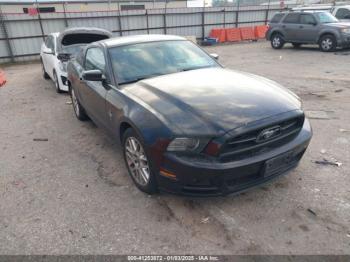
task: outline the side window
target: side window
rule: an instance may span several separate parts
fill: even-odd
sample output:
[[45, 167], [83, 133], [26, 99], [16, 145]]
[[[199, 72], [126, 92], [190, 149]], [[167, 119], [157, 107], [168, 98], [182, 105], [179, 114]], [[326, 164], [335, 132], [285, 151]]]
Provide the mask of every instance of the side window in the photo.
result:
[[46, 39], [45, 43], [46, 47], [52, 50], [53, 52], [54, 50], [54, 39], [52, 35], [49, 35]]
[[274, 15], [270, 22], [273, 23], [279, 23], [281, 19], [284, 15], [283, 13], [278, 13]]
[[336, 18], [341, 19], [350, 19], [350, 10], [343, 8], [339, 8], [336, 13], [335, 16]]
[[316, 24], [316, 20], [315, 19], [312, 15], [308, 14], [301, 14], [300, 19], [300, 23], [303, 24]]
[[296, 24], [299, 23], [299, 14], [297, 13], [289, 13], [285, 18], [283, 22], [286, 23], [292, 23]]
[[102, 71], [103, 73], [105, 70], [105, 60], [104, 55], [101, 49], [97, 48], [89, 48], [86, 53], [85, 62], [85, 70], [95, 70], [97, 69]]

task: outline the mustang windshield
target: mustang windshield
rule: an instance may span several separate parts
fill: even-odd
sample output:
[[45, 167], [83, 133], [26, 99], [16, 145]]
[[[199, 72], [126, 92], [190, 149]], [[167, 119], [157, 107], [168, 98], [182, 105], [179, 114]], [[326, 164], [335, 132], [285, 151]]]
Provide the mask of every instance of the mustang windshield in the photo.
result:
[[123, 46], [114, 47], [109, 50], [113, 69], [117, 77], [119, 84], [125, 84], [135, 82], [146, 78], [178, 72], [210, 67], [219, 67], [219, 64], [212, 58], [190, 41], [164, 41], [144, 43], [134, 44]]

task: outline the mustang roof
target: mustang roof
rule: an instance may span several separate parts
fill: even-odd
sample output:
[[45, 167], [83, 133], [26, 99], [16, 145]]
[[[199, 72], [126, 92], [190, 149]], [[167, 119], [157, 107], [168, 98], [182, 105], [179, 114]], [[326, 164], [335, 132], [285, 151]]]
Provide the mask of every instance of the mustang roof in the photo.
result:
[[148, 42], [160, 41], [181, 40], [187, 40], [184, 38], [179, 36], [171, 35], [161, 35], [153, 34], [155, 35], [150, 34], [152, 35], [136, 35], [130, 36], [116, 37], [100, 41], [100, 42], [108, 47], [112, 47], [116, 46], [132, 44]]

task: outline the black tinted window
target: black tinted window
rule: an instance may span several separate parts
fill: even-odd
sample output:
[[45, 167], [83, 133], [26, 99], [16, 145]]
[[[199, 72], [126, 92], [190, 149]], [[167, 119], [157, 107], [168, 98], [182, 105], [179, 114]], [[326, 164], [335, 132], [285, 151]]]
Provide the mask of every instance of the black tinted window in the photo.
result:
[[337, 10], [335, 17], [339, 19], [350, 19], [350, 10], [343, 8], [341, 8]]
[[86, 53], [85, 65], [85, 69], [88, 70], [95, 70], [97, 69], [103, 71], [105, 70], [105, 60], [104, 55], [101, 49], [97, 48], [89, 48]]
[[315, 24], [316, 22], [315, 17], [314, 19], [313, 15], [307, 14], [302, 14], [300, 17], [300, 23], [303, 24]]
[[280, 22], [281, 18], [285, 15], [282, 13], [278, 13], [274, 15], [270, 22], [272, 23], [276, 23]]
[[289, 14], [285, 17], [285, 18], [283, 22], [286, 23], [298, 23], [299, 21], [299, 14], [297, 13], [291, 13]]

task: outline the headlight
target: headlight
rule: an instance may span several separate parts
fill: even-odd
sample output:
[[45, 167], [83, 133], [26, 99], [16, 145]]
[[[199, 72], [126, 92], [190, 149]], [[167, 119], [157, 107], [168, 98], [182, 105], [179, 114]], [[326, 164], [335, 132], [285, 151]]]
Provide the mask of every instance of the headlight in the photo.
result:
[[345, 28], [341, 29], [341, 32], [346, 34], [350, 34], [350, 28]]
[[180, 151], [195, 152], [199, 152], [208, 144], [209, 140], [209, 139], [186, 138], [175, 138], [175, 139], [171, 141], [167, 148], [167, 151]]
[[67, 63], [63, 62], [60, 62], [59, 65], [61, 71], [66, 72], [67, 70]]

